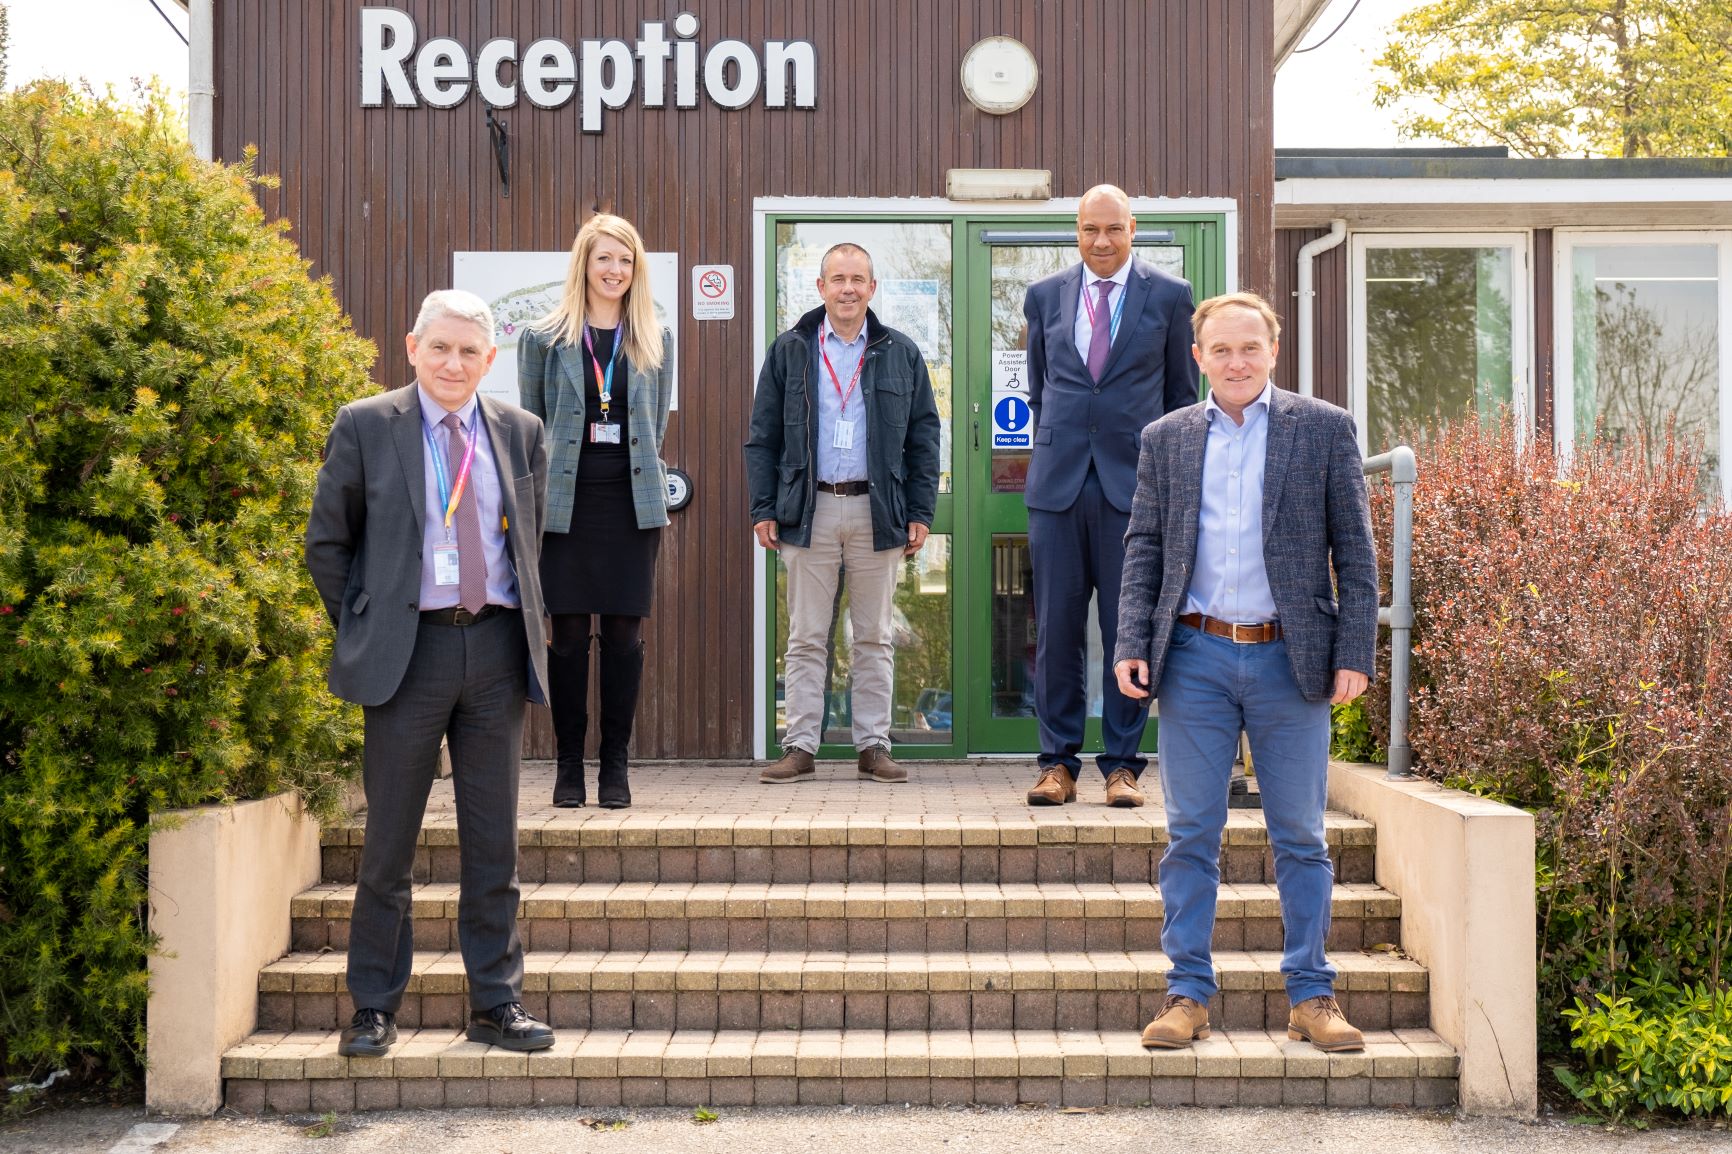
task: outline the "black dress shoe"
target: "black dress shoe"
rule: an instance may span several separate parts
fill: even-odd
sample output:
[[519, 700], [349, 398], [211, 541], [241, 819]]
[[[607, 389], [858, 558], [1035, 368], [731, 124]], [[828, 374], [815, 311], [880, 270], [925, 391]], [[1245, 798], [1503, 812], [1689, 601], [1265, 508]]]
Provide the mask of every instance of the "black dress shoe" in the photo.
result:
[[554, 1041], [554, 1033], [548, 1025], [530, 1016], [519, 1002], [506, 1002], [486, 1011], [474, 1011], [465, 1034], [469, 1040], [497, 1046], [514, 1051], [534, 1051], [550, 1047]]
[[389, 1048], [397, 1039], [397, 1031], [394, 1024], [394, 1015], [375, 1009], [360, 1009], [355, 1013], [349, 1026], [342, 1032], [338, 1053], [343, 1056], [360, 1056], [375, 1057], [384, 1056]]

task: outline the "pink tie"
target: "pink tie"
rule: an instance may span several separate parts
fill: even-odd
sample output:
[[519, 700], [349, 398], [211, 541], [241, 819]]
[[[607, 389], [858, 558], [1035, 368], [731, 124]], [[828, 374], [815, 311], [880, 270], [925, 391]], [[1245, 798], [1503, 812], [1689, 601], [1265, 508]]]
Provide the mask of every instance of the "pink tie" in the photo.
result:
[[[472, 461], [470, 481], [454, 514], [459, 560], [459, 594], [462, 607], [473, 614], [480, 612], [487, 604], [485, 559], [482, 543], [476, 490], [473, 481], [474, 465]], [[448, 474], [454, 486], [467, 446], [457, 414], [448, 413], [442, 422], [448, 429], [447, 448]]]
[[1087, 363], [1091, 377], [1097, 382], [1101, 379], [1107, 362], [1111, 344], [1111, 315], [1108, 305], [1110, 294], [1114, 285], [1113, 281], [1102, 279], [1095, 282], [1094, 287], [1097, 292], [1097, 302], [1092, 314], [1092, 326]]

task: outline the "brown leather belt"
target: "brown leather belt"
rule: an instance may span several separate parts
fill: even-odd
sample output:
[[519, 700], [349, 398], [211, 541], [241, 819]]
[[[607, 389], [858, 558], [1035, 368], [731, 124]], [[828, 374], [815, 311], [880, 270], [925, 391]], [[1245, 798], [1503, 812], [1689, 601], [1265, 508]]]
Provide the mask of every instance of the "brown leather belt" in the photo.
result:
[[422, 611], [419, 616], [421, 623], [448, 626], [466, 626], [479, 623], [504, 612], [511, 611], [512, 607], [488, 604], [480, 612], [472, 613], [460, 606]]
[[835, 483], [821, 481], [817, 482], [817, 488], [821, 491], [840, 496], [863, 496], [869, 493], [869, 481], [860, 480]]
[[1212, 635], [1227, 638], [1239, 644], [1253, 644], [1271, 642], [1282, 638], [1282, 626], [1277, 622], [1247, 624], [1227, 622], [1200, 614], [1182, 614], [1176, 619], [1179, 623]]

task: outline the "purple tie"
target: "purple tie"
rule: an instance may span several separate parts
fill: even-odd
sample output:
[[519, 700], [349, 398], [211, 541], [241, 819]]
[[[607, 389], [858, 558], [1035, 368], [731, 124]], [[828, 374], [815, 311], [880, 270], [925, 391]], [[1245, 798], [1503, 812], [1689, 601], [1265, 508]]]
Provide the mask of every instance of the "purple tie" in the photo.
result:
[[[454, 515], [459, 561], [459, 594], [462, 607], [473, 614], [480, 612], [487, 605], [485, 556], [483, 550], [476, 492], [473, 483], [466, 485], [464, 494]], [[448, 429], [447, 447], [448, 475], [454, 485], [468, 447], [457, 414], [448, 412], [442, 422]]]
[[1114, 282], [1102, 279], [1096, 281], [1094, 287], [1097, 293], [1097, 301], [1092, 313], [1092, 326], [1087, 363], [1091, 377], [1097, 382], [1101, 379], [1107, 362], [1111, 343], [1111, 315], [1108, 303]]

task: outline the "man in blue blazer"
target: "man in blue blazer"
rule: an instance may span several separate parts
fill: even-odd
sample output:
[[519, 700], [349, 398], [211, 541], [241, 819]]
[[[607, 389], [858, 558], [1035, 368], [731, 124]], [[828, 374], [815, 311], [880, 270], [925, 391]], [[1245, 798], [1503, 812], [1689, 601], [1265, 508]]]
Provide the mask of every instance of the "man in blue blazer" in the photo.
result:
[[1037, 636], [1035, 702], [1040, 731], [1039, 780], [1026, 796], [1030, 805], [1060, 805], [1075, 799], [1087, 713], [1086, 625], [1091, 592], [1096, 594], [1103, 655], [1103, 752], [1096, 761], [1106, 780], [1106, 804], [1131, 808], [1145, 801], [1136, 783], [1147, 762], [1138, 751], [1148, 714], [1119, 691], [1111, 672], [1124, 546], [1136, 480], [1139, 432], [1151, 421], [1197, 401], [1198, 377], [1190, 352], [1192, 297], [1188, 284], [1131, 255], [1136, 225], [1126, 193], [1110, 184], [1086, 192], [1079, 205], [1076, 233], [1083, 263], [1030, 285], [1025, 296], [1029, 394], [1036, 432], [1025, 487]]
[[1278, 350], [1279, 323], [1266, 301], [1242, 292], [1205, 301], [1195, 312], [1197, 359], [1212, 385], [1208, 402], [1164, 418], [1144, 430], [1123, 570], [1115, 670], [1121, 692], [1140, 699], [1155, 691], [1160, 709], [1159, 771], [1170, 839], [1158, 870], [1164, 908], [1162, 948], [1172, 961], [1162, 1010], [1142, 1035], [1146, 1048], [1181, 1048], [1208, 1034], [1208, 1005], [1217, 990], [1211, 950], [1231, 769], [1241, 729], [1250, 739], [1274, 861], [1285, 933], [1281, 967], [1292, 1010], [1288, 1035], [1328, 1051], [1361, 1050], [1364, 1038], [1346, 1019], [1332, 993], [1336, 972], [1325, 957], [1334, 877], [1323, 830], [1332, 706], [1362, 694], [1373, 669], [1377, 623], [1377, 576], [1362, 462], [1352, 418], [1341, 408], [1275, 388], [1270, 380]]

